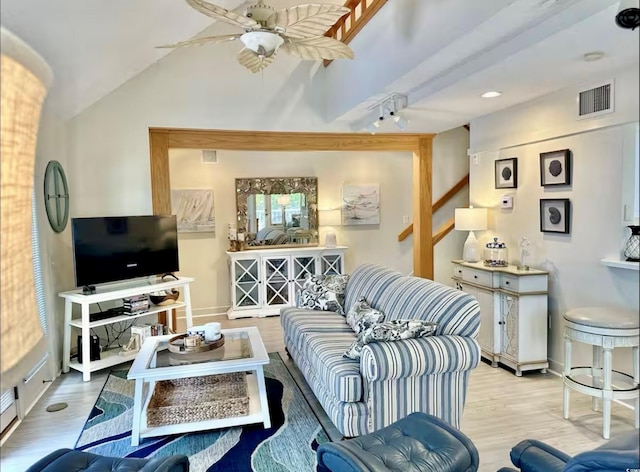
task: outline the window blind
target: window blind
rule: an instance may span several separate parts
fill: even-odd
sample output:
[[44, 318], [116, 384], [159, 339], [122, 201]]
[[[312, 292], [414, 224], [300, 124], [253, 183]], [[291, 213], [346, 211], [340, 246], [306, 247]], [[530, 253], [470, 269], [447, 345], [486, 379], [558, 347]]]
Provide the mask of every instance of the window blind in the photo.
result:
[[48, 333], [46, 314], [45, 293], [43, 278], [42, 265], [38, 231], [38, 223], [35, 191], [32, 195], [32, 247], [34, 270], [35, 293], [40, 321], [45, 337]]

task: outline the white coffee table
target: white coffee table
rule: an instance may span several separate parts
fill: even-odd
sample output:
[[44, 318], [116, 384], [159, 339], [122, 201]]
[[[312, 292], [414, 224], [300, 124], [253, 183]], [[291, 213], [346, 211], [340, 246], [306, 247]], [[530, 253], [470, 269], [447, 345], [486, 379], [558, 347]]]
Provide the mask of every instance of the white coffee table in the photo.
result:
[[[222, 348], [210, 351], [211, 355], [204, 356], [200, 354], [195, 356], [170, 353], [167, 348], [169, 339], [176, 335], [155, 336], [146, 339], [126, 378], [135, 380], [132, 433], [131, 442], [133, 446], [138, 446], [141, 438], [221, 428], [256, 423], [263, 423], [265, 428], [271, 427], [263, 369], [264, 365], [269, 363], [269, 358], [257, 328], [252, 327], [221, 330], [225, 337], [225, 344]], [[249, 399], [249, 413], [244, 416], [151, 427], [147, 425], [146, 411], [157, 381], [247, 371], [247, 388]]]

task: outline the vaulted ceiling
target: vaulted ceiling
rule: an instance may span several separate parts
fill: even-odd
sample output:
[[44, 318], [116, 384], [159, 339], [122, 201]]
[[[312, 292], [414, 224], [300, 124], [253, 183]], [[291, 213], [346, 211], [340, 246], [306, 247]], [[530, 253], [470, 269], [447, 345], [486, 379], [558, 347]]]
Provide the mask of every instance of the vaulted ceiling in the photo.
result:
[[[356, 55], [355, 61], [335, 61], [323, 73], [327, 99], [325, 103], [327, 121], [342, 120], [356, 130], [368, 117], [372, 104], [393, 92], [406, 94], [410, 105], [405, 112], [411, 120], [410, 131], [442, 131], [465, 123], [475, 117], [520, 103], [573, 83], [582, 82], [639, 63], [638, 31], [623, 30], [614, 23], [618, 0], [394, 0], [387, 3], [351, 43]], [[154, 46], [191, 38], [211, 25], [211, 19], [193, 10], [182, 0], [3, 0], [1, 4], [1, 23], [35, 48], [53, 67], [56, 77], [50, 100], [57, 113], [65, 119], [76, 115], [171, 52]], [[592, 51], [604, 52], [604, 58], [595, 62], [585, 62], [582, 55]], [[486, 90], [501, 90], [503, 96], [490, 100], [479, 98]], [[271, 0], [270, 4], [277, 8], [302, 3], [294, 0]], [[218, 5], [235, 9], [241, 2], [237, 0], [215, 0]], [[318, 0], [324, 3], [344, 3], [340, 0]]]

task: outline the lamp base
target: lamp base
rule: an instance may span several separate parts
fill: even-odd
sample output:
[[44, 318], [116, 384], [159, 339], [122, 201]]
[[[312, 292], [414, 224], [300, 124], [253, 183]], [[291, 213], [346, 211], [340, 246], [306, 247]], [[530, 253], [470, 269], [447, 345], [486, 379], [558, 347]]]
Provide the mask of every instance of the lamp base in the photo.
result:
[[463, 250], [463, 260], [466, 262], [476, 262], [480, 261], [480, 250], [478, 242], [473, 231], [470, 231], [467, 239], [465, 242]]
[[334, 232], [330, 231], [326, 233], [325, 242], [325, 247], [332, 248], [336, 247], [337, 245], [337, 240], [336, 235]]

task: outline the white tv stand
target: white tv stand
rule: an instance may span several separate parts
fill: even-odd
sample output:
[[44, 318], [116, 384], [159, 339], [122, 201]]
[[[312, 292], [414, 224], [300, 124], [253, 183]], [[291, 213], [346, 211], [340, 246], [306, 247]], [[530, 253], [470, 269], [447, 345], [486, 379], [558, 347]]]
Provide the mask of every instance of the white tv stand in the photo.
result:
[[[97, 285], [94, 293], [86, 294], [80, 289], [58, 293], [65, 301], [63, 355], [63, 372], [67, 373], [70, 367], [83, 373], [83, 381], [90, 381], [92, 372], [132, 360], [137, 353], [125, 356], [119, 354], [121, 347], [101, 352], [101, 359], [97, 361], [90, 361], [90, 330], [96, 327], [121, 322], [127, 322], [140, 317], [166, 312], [169, 328], [173, 329], [170, 313], [172, 309], [185, 307], [187, 328], [192, 326], [192, 313], [190, 299], [190, 289], [189, 285], [195, 279], [186, 277], [179, 277], [178, 280], [160, 280], [153, 278], [110, 284]], [[179, 287], [184, 301], [165, 306], [157, 306], [151, 305], [149, 311], [138, 315], [122, 315], [91, 322], [89, 309], [91, 304], [121, 299], [127, 297], [165, 290]], [[83, 341], [82, 346], [82, 354], [83, 362], [71, 361], [70, 357], [71, 327], [80, 328]], [[81, 318], [72, 318], [73, 303], [81, 305]]]

